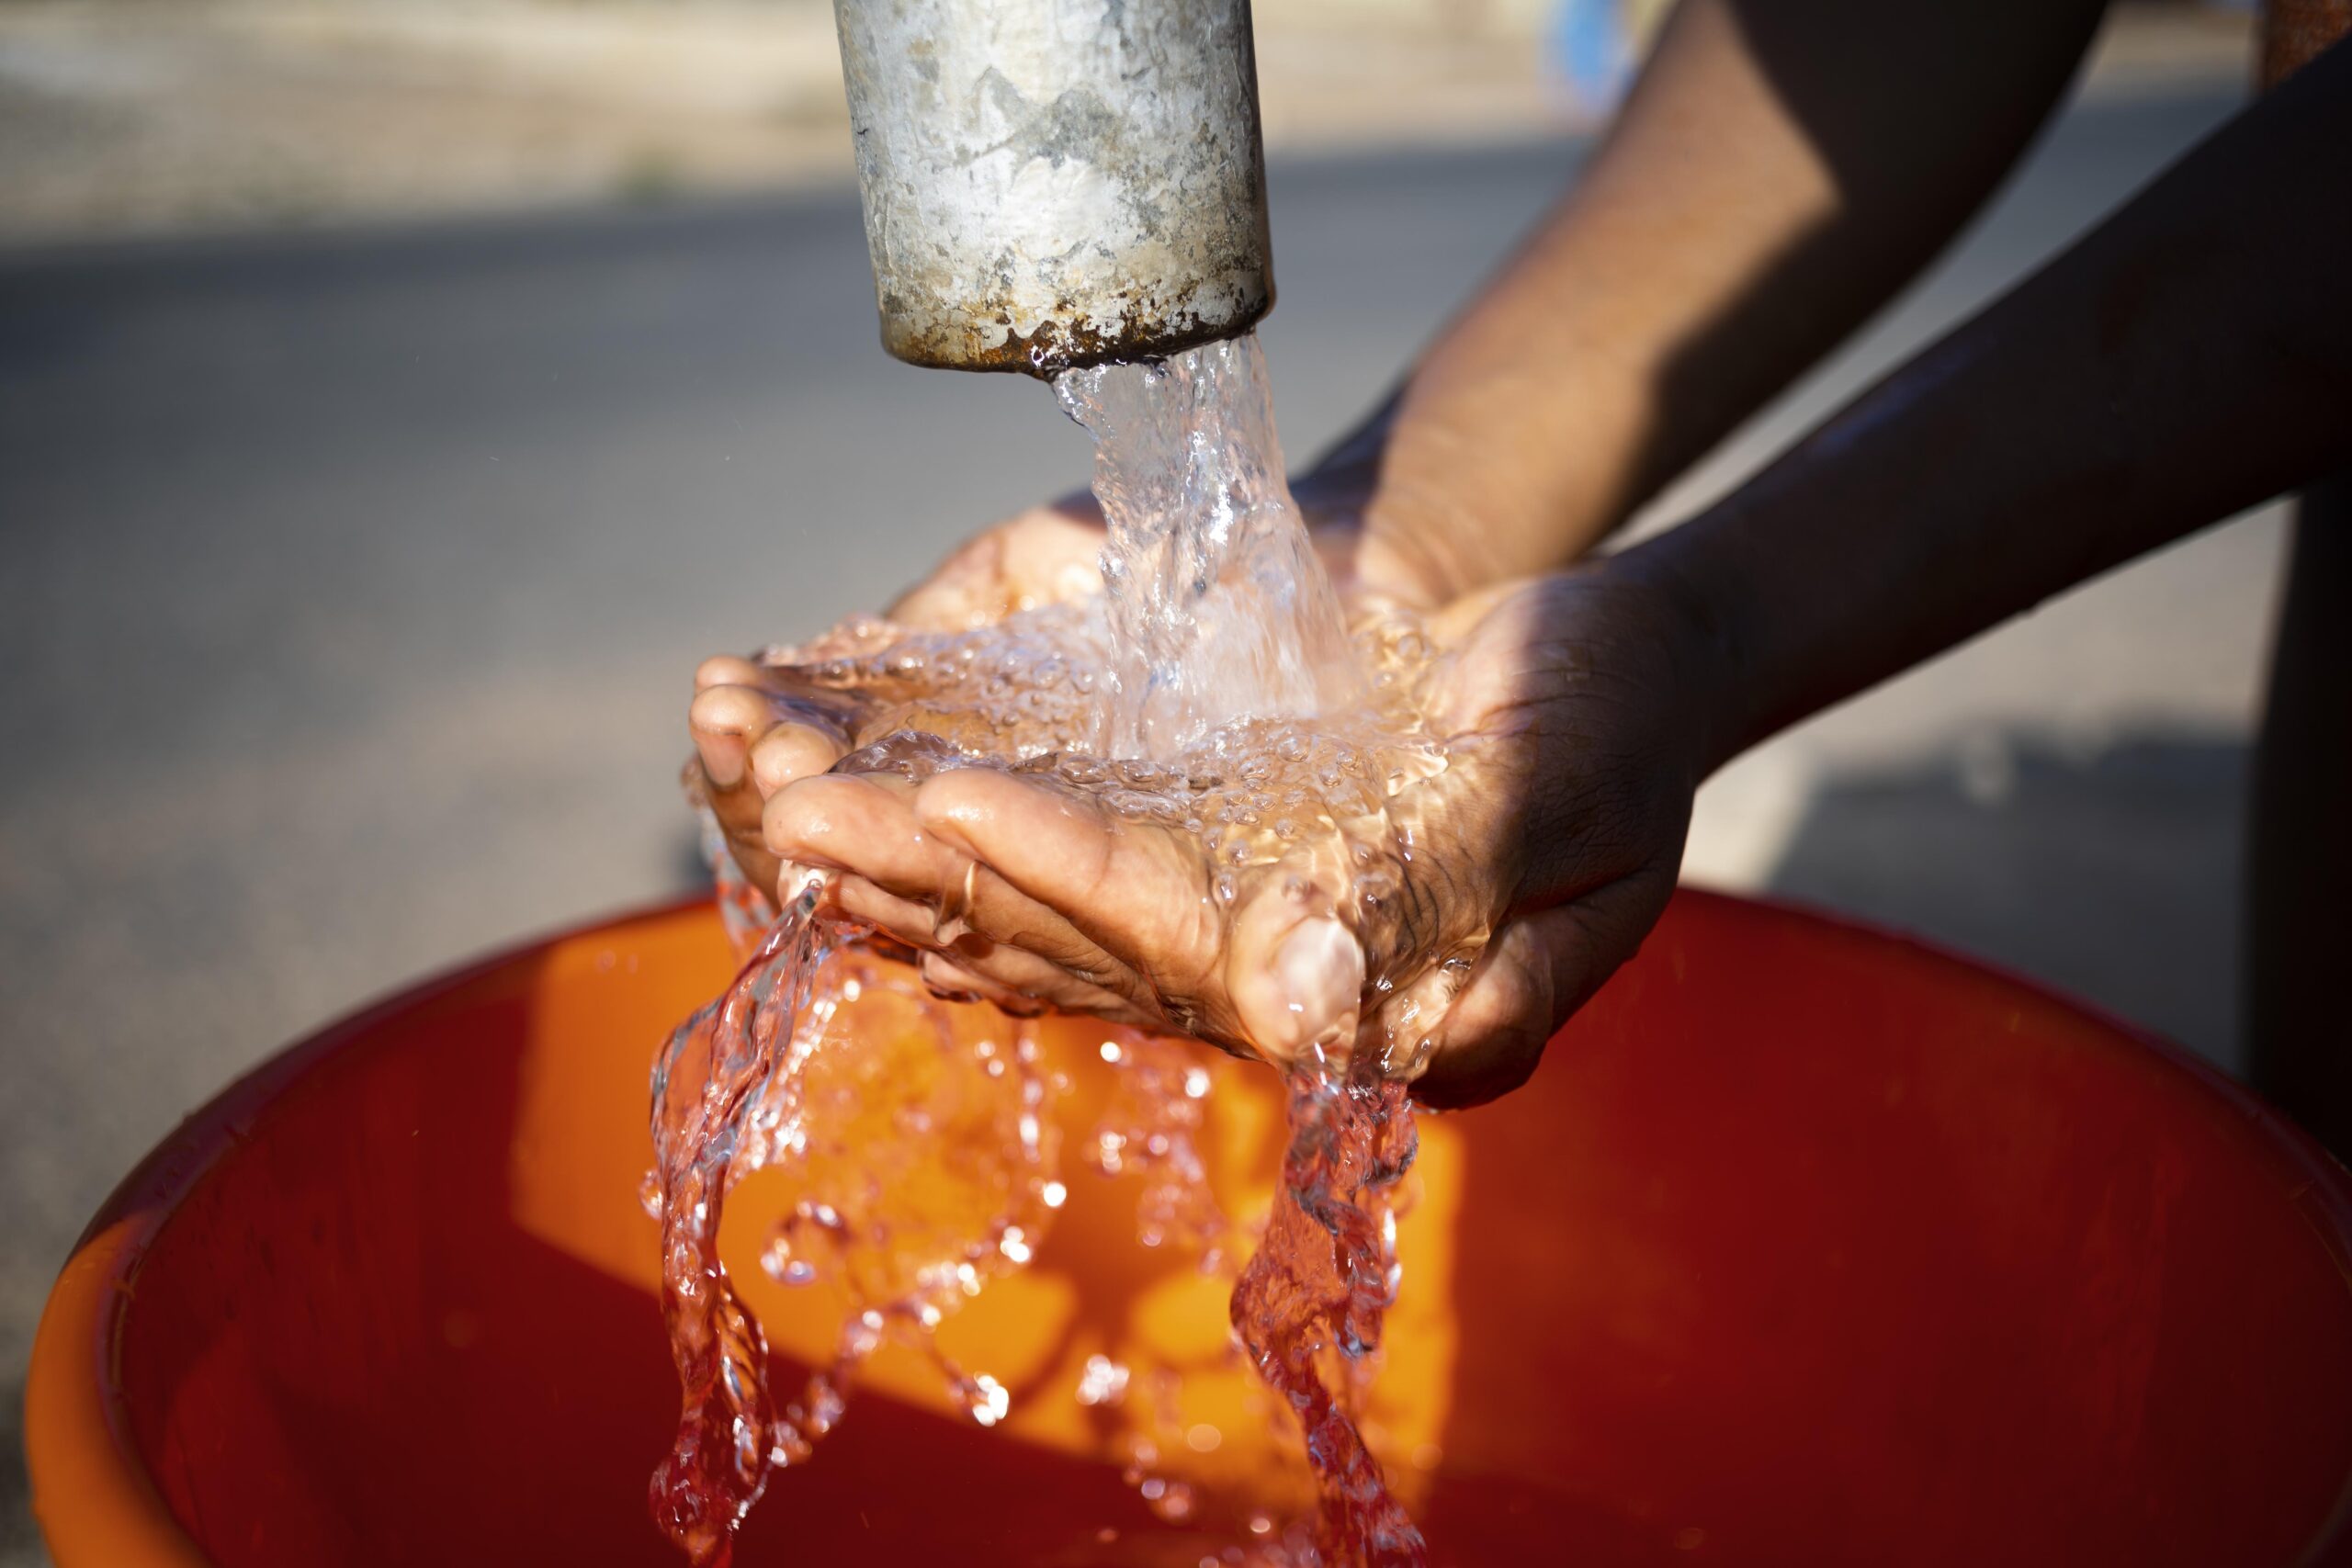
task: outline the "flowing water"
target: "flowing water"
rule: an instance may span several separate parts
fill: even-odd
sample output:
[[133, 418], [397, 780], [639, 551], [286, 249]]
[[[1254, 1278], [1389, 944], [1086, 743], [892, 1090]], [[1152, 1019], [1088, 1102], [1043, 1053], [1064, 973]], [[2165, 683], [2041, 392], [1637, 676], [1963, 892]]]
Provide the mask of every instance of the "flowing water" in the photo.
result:
[[[1380, 612], [1347, 623], [1286, 491], [1258, 344], [1249, 338], [1194, 350], [1161, 365], [1109, 367], [1060, 377], [1056, 395], [1097, 440], [1096, 487], [1109, 525], [1101, 594], [968, 632], [928, 635], [864, 620], [775, 656], [845, 714], [857, 748], [840, 768], [922, 779], [953, 767], [998, 766], [1090, 796], [1137, 830], [1165, 830], [1199, 855], [1201, 897], [1227, 912], [1273, 878], [1315, 881], [1355, 931], [1382, 930], [1414, 874], [1413, 791], [1448, 766], [1419, 716], [1433, 660], [1409, 616]], [[776, 1469], [801, 1463], [838, 1420], [857, 1366], [887, 1341], [921, 1348], [975, 1421], [990, 1427], [1008, 1414], [1006, 1390], [940, 1355], [931, 1331], [991, 1278], [1028, 1261], [1066, 1198], [1038, 1046], [1025, 1024], [925, 992], [895, 942], [828, 912], [820, 881], [808, 878], [773, 912], [715, 851], [730, 925], [751, 955], [729, 992], [681, 1026], [655, 1065], [652, 1115], [657, 1160], [646, 1201], [662, 1225], [664, 1307], [685, 1400], [676, 1438], [652, 1485], [656, 1518], [696, 1563], [724, 1562], [736, 1528]], [[1387, 1002], [1432, 964], [1464, 964], [1463, 952], [1396, 954], [1372, 967], [1364, 1031], [1315, 1046], [1286, 1069], [1289, 1128], [1273, 1213], [1231, 1292], [1235, 1341], [1295, 1424], [1322, 1502], [1316, 1518], [1249, 1549], [1264, 1564], [1419, 1563], [1424, 1548], [1354, 1423], [1400, 1274], [1391, 1200], [1415, 1153], [1412, 1110], [1395, 1074], [1415, 1043]], [[1186, 1048], [1113, 1029], [1103, 1051], [1124, 1064], [1122, 1088], [1086, 1146], [1096, 1169], [1148, 1173], [1137, 1224], [1147, 1246], [1179, 1237], [1217, 1269], [1233, 1248], [1193, 1145], [1208, 1076], [1184, 1065]], [[761, 1261], [776, 1280], [843, 1292], [837, 1349], [793, 1398], [769, 1388], [767, 1344], [718, 1258], [718, 1227], [729, 1190], [763, 1168], [788, 1171], [795, 1197]], [[1183, 1518], [1192, 1501], [1141, 1455], [1130, 1475], [1162, 1517]], [[1093, 1404], [1127, 1375], [1105, 1360], [1075, 1393]]]
[[1345, 714], [1362, 700], [1363, 676], [1352, 657], [1337, 595], [1313, 551], [1283, 474], [1268, 384], [1255, 338], [1209, 345], [1155, 367], [1114, 365], [1065, 373], [1054, 384], [1059, 404], [1096, 442], [1094, 489], [1110, 527], [1102, 558], [1110, 660], [1101, 750], [1104, 755], [1172, 761], [1238, 719]]

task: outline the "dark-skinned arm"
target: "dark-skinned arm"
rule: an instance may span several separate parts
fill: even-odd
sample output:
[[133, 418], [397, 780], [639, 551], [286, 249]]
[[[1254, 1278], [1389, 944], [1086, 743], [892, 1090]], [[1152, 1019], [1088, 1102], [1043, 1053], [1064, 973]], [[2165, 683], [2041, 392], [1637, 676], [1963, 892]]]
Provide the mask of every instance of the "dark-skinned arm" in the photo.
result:
[[1716, 508], [1622, 557], [1616, 568], [1668, 589], [1702, 624], [1724, 677], [1710, 722], [1713, 761], [2120, 563], [2352, 462], [2352, 51], [2339, 46], [2199, 148], [2088, 238], [1989, 310], [1888, 378]]
[[1311, 508], [1364, 515], [1363, 575], [1370, 583], [1429, 603], [1574, 559], [1843, 338], [1920, 271], [1982, 205], [2056, 104], [2098, 24], [2100, 0], [1969, 0], [1888, 5], [1880, 0], [1683, 0], [1668, 21], [1630, 101], [1576, 186], [1421, 356], [1396, 399], [1300, 483]]

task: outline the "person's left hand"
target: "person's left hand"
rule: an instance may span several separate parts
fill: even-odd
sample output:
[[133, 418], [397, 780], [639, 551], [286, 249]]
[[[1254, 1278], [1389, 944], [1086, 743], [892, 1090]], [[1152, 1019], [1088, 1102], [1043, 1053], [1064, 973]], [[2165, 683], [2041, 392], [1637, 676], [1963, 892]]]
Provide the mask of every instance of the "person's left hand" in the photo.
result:
[[[689, 765], [689, 785], [711, 808], [733, 858], [752, 887], [772, 900], [781, 866], [765, 843], [761, 819], [768, 799], [790, 782], [828, 770], [844, 754], [859, 727], [861, 705], [852, 694], [817, 685], [805, 677], [804, 666], [828, 655], [824, 640], [758, 658], [715, 656], [697, 667], [688, 717], [696, 754]], [[894, 629], [908, 632], [957, 632], [990, 625], [1021, 611], [1098, 593], [1102, 528], [1089, 502], [1070, 501], [1033, 509], [980, 532], [894, 603], [881, 617]]]

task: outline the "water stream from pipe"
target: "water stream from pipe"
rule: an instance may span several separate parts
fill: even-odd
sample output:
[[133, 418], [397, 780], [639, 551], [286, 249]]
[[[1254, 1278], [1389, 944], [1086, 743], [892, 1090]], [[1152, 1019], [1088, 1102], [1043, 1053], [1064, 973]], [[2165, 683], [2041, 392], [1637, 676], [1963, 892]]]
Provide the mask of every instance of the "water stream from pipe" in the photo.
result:
[[[1102, 367], [1058, 378], [1057, 399], [1096, 439], [1096, 490], [1107, 521], [1102, 593], [967, 632], [921, 634], [866, 619], [775, 657], [860, 714], [846, 769], [922, 780], [952, 767], [1004, 767], [1090, 796], [1123, 821], [1171, 830], [1198, 852], [1201, 897], [1221, 917], [1273, 877], [1314, 877], [1334, 889], [1340, 919], [1361, 931], [1403, 885], [1414, 847], [1408, 793], [1448, 765], [1419, 716], [1431, 655], [1411, 617], [1388, 610], [1346, 618], [1284, 483], [1260, 347], [1246, 337], [1151, 364]], [[820, 880], [805, 879], [777, 912], [744, 886], [713, 834], [722, 904], [749, 958], [729, 991], [681, 1026], [656, 1060], [647, 1208], [662, 1223], [663, 1306], [684, 1396], [679, 1430], [651, 1487], [656, 1519], [696, 1564], [727, 1562], [735, 1530], [776, 1470], [803, 1463], [840, 1418], [857, 1367], [888, 1340], [922, 1348], [972, 1420], [992, 1427], [1010, 1408], [1003, 1386], [940, 1355], [932, 1332], [960, 1303], [1033, 1256], [1066, 1196], [1038, 1045], [1028, 1025], [926, 992], [895, 942], [828, 911]], [[1288, 1135], [1272, 1214], [1231, 1292], [1235, 1342], [1295, 1422], [1321, 1500], [1315, 1517], [1246, 1544], [1266, 1568], [1423, 1562], [1426, 1550], [1356, 1426], [1358, 1410], [1399, 1280], [1392, 1204], [1416, 1149], [1412, 1109], [1377, 1029], [1307, 1050], [1287, 1070]], [[1096, 1162], [1146, 1168], [1145, 1240], [1183, 1233], [1215, 1266], [1231, 1252], [1192, 1141], [1204, 1084], [1175, 1065], [1185, 1048], [1112, 1029], [1104, 1049], [1128, 1065], [1126, 1088], [1091, 1142]], [[835, 1355], [791, 1398], [768, 1386], [768, 1345], [718, 1258], [726, 1195], [752, 1171], [787, 1167], [797, 1196], [761, 1259], [782, 1284], [829, 1282], [847, 1294]], [[1163, 1518], [1183, 1517], [1187, 1491], [1139, 1462], [1130, 1475]], [[1363, 1016], [1413, 976], [1374, 970]], [[1075, 1393], [1082, 1403], [1125, 1375], [1107, 1364]]]

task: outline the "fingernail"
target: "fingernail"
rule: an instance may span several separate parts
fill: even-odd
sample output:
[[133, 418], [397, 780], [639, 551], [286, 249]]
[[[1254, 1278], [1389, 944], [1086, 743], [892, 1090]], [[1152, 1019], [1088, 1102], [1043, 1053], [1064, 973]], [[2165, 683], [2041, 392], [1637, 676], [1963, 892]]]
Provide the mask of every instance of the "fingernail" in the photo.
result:
[[1338, 919], [1320, 916], [1304, 921], [1282, 941], [1271, 964], [1275, 992], [1289, 1015], [1292, 1037], [1283, 1044], [1295, 1051], [1320, 1039], [1358, 1007], [1366, 969], [1361, 943]]
[[705, 773], [714, 786], [722, 790], [731, 790], [741, 784], [746, 763], [747, 748], [740, 736], [696, 730], [695, 739]]

